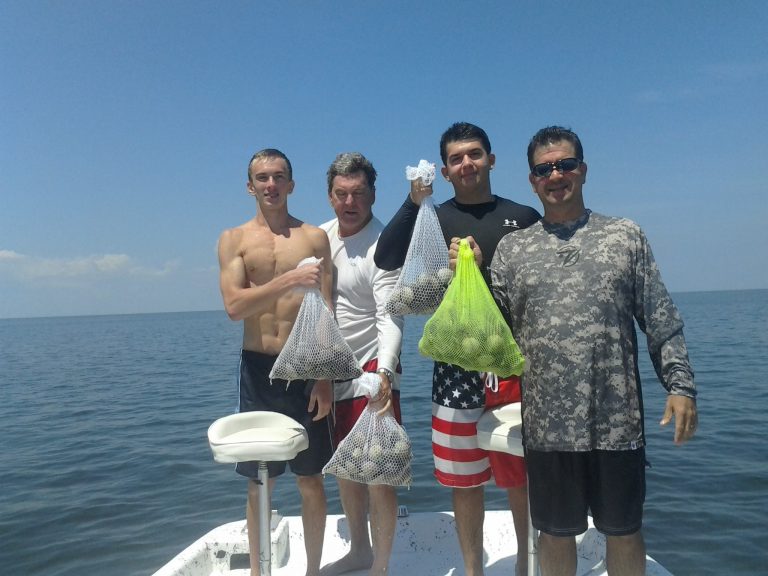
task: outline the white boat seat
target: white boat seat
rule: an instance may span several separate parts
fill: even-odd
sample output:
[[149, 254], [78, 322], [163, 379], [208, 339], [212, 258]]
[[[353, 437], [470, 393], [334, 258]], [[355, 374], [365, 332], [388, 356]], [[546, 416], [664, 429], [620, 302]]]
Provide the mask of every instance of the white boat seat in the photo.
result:
[[477, 426], [478, 443], [480, 448], [490, 451], [504, 452], [519, 456], [524, 456], [521, 430], [522, 426], [521, 403], [512, 403], [486, 411], [478, 421]]
[[255, 411], [234, 414], [220, 418], [211, 424], [208, 430], [208, 439], [215, 461], [223, 463], [230, 463], [257, 460], [262, 461], [285, 461], [293, 459], [297, 454], [308, 447], [308, 437], [305, 428], [295, 420], [280, 413], [265, 411]]

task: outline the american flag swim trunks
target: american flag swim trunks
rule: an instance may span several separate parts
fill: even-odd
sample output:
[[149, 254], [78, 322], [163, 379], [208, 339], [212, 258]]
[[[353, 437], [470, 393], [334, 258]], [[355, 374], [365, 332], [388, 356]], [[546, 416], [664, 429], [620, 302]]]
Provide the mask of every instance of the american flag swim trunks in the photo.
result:
[[465, 370], [457, 366], [435, 362], [433, 373], [432, 406], [432, 442], [436, 479], [443, 485], [453, 487], [469, 487], [478, 486], [488, 482], [492, 474], [487, 452], [478, 447], [476, 423], [484, 412], [485, 398], [484, 382], [481, 373]]

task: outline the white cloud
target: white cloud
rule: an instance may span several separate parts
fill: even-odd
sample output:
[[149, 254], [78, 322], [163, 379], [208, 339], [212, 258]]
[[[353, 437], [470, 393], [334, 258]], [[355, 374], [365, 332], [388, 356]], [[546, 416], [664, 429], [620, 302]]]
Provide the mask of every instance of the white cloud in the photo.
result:
[[24, 257], [23, 256], [13, 251], [7, 250], [0, 250], [0, 262], [7, 261], [16, 260]]
[[135, 262], [128, 254], [106, 254], [67, 258], [46, 258], [21, 254], [10, 250], [0, 250], [0, 274], [6, 274], [21, 280], [59, 279], [63, 280], [80, 279], [115, 278], [130, 276], [166, 276], [179, 267], [177, 262], [171, 261], [164, 264], [162, 268], [147, 267]]

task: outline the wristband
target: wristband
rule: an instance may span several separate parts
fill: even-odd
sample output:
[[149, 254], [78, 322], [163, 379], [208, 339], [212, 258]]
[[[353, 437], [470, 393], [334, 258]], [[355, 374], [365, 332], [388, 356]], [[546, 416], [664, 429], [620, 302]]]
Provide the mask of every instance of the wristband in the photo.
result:
[[394, 380], [394, 374], [389, 370], [385, 368], [379, 368], [377, 371], [378, 374], [384, 374], [391, 384]]

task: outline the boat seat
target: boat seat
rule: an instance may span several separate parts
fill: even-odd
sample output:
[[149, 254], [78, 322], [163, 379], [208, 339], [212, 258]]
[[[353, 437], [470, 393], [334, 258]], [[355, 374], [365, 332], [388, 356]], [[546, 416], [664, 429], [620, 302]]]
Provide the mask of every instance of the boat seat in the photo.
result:
[[521, 430], [522, 426], [521, 405], [519, 402], [497, 407], [486, 411], [479, 420], [477, 424], [478, 447], [489, 451], [504, 452], [523, 457], [524, 455]]
[[208, 439], [215, 461], [222, 463], [231, 463], [258, 460], [259, 461], [283, 461], [292, 460], [300, 452], [308, 447], [308, 437], [305, 428], [292, 418], [279, 413], [267, 411], [255, 411], [229, 415], [218, 419], [211, 424], [208, 430]]
[[[482, 415], [477, 424], [478, 444], [480, 448], [490, 451], [503, 452], [517, 456], [524, 457], [524, 451], [522, 437], [522, 424], [521, 405], [519, 402], [501, 406], [488, 410]], [[528, 576], [538, 575], [538, 535], [532, 524], [529, 507], [527, 516], [528, 530]]]
[[[259, 537], [258, 560], [261, 576], [271, 576], [272, 567], [271, 514], [267, 462], [292, 460], [300, 452], [308, 448], [308, 436], [304, 427], [292, 418], [279, 413], [268, 411], [252, 411], [225, 416], [213, 422], [208, 428], [208, 439], [215, 461], [223, 463], [258, 461], [258, 474], [256, 480], [258, 487], [258, 515]], [[251, 550], [250, 565], [254, 564], [255, 551]]]

